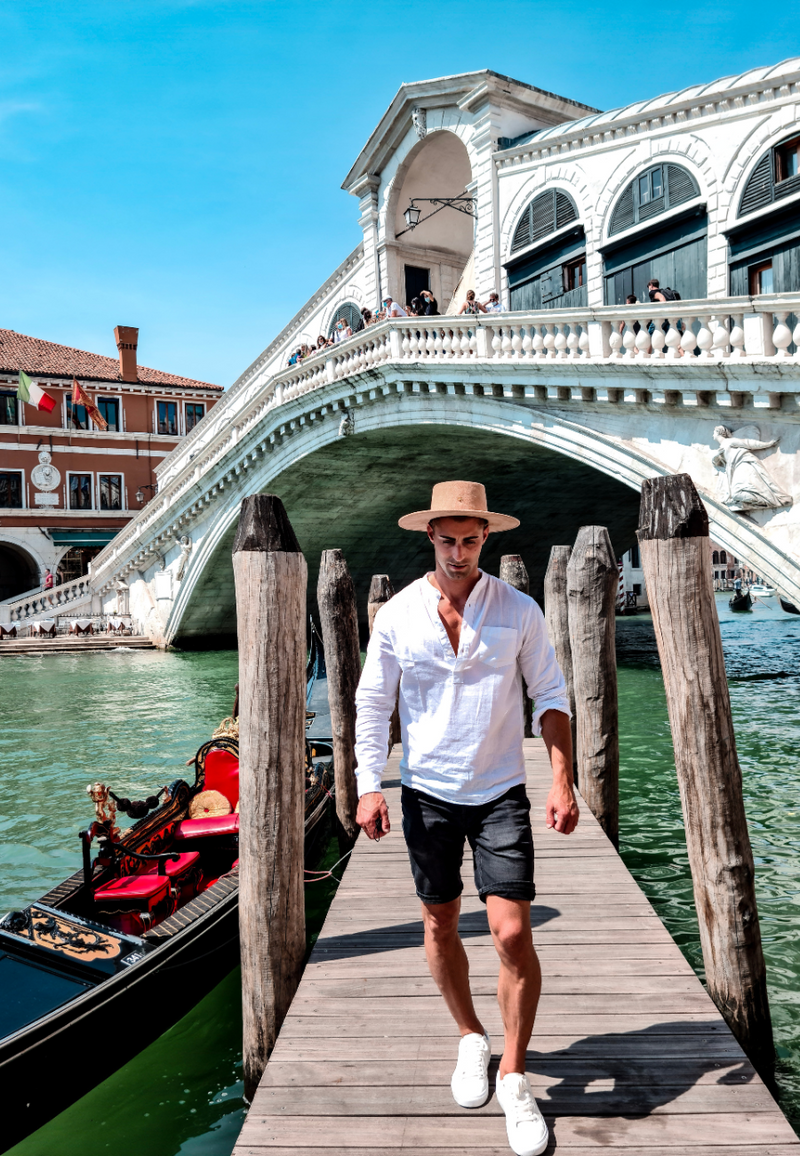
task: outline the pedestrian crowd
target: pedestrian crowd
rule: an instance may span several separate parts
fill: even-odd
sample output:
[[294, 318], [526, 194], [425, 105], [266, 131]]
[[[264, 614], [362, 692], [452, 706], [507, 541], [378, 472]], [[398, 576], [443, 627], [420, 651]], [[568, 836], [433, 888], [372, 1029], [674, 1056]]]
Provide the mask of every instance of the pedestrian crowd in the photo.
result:
[[[336, 345], [373, 324], [389, 319], [405, 317], [421, 317], [440, 316], [437, 300], [429, 290], [423, 290], [404, 306], [389, 296], [383, 299], [380, 309], [373, 311], [365, 307], [361, 309], [361, 316], [354, 329], [345, 318], [339, 319], [329, 337], [319, 336], [316, 343], [304, 343], [297, 347], [288, 359], [287, 365], [292, 366], [327, 349]], [[470, 289], [467, 293], [466, 300], [459, 310], [459, 314], [498, 313], [503, 311], [498, 293], [492, 292], [485, 304], [476, 300], [475, 291]]]

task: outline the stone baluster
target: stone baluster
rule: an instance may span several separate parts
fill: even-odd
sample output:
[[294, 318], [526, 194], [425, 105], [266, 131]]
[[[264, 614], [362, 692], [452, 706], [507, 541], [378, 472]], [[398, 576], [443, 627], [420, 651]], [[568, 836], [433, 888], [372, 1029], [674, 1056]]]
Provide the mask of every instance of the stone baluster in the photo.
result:
[[799, 319], [793, 331], [793, 341], [796, 348], [795, 357], [796, 359], [800, 358], [800, 321]]
[[697, 344], [697, 340], [693, 330], [693, 325], [695, 320], [695, 316], [689, 316], [684, 318], [684, 330], [680, 343], [683, 350], [684, 357], [690, 360], [696, 359], [696, 355], [694, 351]]
[[623, 338], [619, 330], [617, 322], [613, 322], [611, 331], [608, 340], [611, 351], [611, 358], [616, 360], [621, 359], [622, 355]]
[[716, 359], [720, 360], [729, 356], [729, 335], [726, 323], [726, 319], [720, 315], [716, 315], [714, 318], [713, 339], [712, 346]]
[[578, 349], [579, 345], [579, 338], [576, 330], [576, 326], [572, 324], [568, 335], [566, 341], [568, 352], [568, 358], [573, 360], [579, 357]]
[[436, 330], [430, 327], [427, 331], [426, 345], [425, 346], [427, 353], [428, 359], [434, 359], [436, 355]]
[[532, 348], [536, 359], [542, 359], [546, 356], [545, 349], [544, 339], [539, 326], [534, 326], [532, 333]]
[[678, 351], [681, 346], [681, 335], [674, 322], [674, 319], [669, 319], [669, 328], [666, 334], [665, 341], [668, 351], [666, 355], [666, 359], [671, 360], [677, 359], [680, 355]]
[[402, 338], [401, 347], [403, 359], [409, 359], [410, 355], [410, 335], [408, 329], [402, 329]]
[[524, 329], [524, 335], [522, 339], [522, 357], [527, 360], [531, 358], [533, 350], [533, 346], [532, 327], [526, 326]]
[[636, 335], [633, 329], [633, 321], [626, 319], [625, 325], [625, 329], [622, 336], [622, 343], [626, 351], [625, 357], [630, 360], [634, 359], [636, 355]]
[[443, 356], [448, 359], [452, 359], [453, 355], [453, 343], [450, 329], [445, 329], [442, 341], [442, 348]]
[[419, 356], [419, 347], [420, 349], [419, 340], [416, 330], [410, 330], [410, 360], [418, 360]]
[[696, 342], [701, 351], [700, 358], [703, 360], [709, 360], [713, 359], [713, 355], [711, 351], [713, 344], [713, 335], [710, 327], [711, 319], [710, 315], [701, 315], [700, 320], [700, 328], [696, 336]]
[[645, 320], [640, 320], [639, 325], [639, 331], [635, 335], [635, 348], [640, 359], [647, 359], [650, 355], [651, 344], [652, 344], [647, 321]]
[[433, 356], [439, 360], [443, 359], [443, 349], [444, 351], [442, 331], [437, 327], [434, 331], [434, 345]]
[[493, 352], [491, 356], [495, 359], [499, 359], [502, 355], [502, 340], [499, 329], [492, 326], [492, 339], [490, 344]]
[[731, 358], [743, 358], [746, 356], [745, 351], [745, 336], [743, 324], [743, 313], [736, 313], [732, 315], [733, 319], [733, 324], [730, 333], [730, 344], [732, 349]]
[[474, 328], [469, 335], [469, 355], [473, 357], [477, 356], [478, 341], [477, 328]]
[[792, 333], [786, 323], [788, 316], [788, 311], [784, 311], [776, 314], [777, 320], [773, 333], [773, 342], [776, 348], [776, 357], [781, 359], [789, 357], [788, 347], [792, 342]]
[[467, 327], [460, 329], [461, 337], [460, 344], [462, 357], [466, 358], [469, 357], [471, 345], [469, 331]]
[[554, 343], [554, 347], [556, 351], [556, 358], [562, 360], [566, 359], [567, 338], [564, 331], [565, 327], [563, 324], [558, 326], [558, 331], [555, 337]]
[[511, 340], [513, 355], [516, 360], [520, 359], [522, 355], [522, 350], [523, 338], [518, 328], [514, 328]]
[[655, 320], [653, 332], [651, 335], [651, 359], [662, 359], [664, 355], [663, 352], [665, 345], [665, 335], [660, 322]]
[[590, 355], [590, 341], [588, 329], [585, 325], [582, 325], [578, 341], [578, 345], [580, 350], [580, 357], [584, 359], [588, 359]]
[[546, 323], [545, 327], [544, 346], [547, 351], [547, 359], [555, 359], [555, 342], [554, 325], [551, 323]]
[[511, 359], [512, 353], [512, 343], [509, 329], [507, 327], [503, 329], [502, 344], [502, 355], [505, 360]]

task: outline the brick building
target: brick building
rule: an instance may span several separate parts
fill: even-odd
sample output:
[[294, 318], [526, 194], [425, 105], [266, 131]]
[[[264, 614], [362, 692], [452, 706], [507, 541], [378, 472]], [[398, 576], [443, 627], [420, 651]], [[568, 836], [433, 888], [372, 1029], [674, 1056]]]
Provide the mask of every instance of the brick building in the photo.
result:
[[[119, 360], [0, 329], [0, 601], [42, 586], [46, 567], [52, 571], [55, 582], [69, 581], [87, 572], [88, 562], [153, 495], [156, 481], [154, 469], [220, 398], [222, 387], [137, 365], [138, 329], [119, 326], [114, 330]], [[45, 412], [17, 399], [20, 370], [57, 402], [52, 412]], [[107, 431], [94, 424], [84, 406], [71, 404], [73, 378], [78, 380], [107, 422]]]

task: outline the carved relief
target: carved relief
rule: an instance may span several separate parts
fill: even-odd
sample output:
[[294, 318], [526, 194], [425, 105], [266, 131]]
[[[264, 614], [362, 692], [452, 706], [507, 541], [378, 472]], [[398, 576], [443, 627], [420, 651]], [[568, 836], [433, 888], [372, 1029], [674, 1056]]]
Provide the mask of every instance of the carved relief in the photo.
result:
[[181, 581], [184, 575], [189, 556], [191, 552], [193, 544], [188, 536], [185, 535], [180, 538], [181, 555], [178, 568], [176, 575], [176, 580]]
[[412, 122], [415, 132], [419, 139], [424, 139], [427, 132], [427, 122], [426, 109], [417, 107], [412, 110]]
[[778, 508], [792, 504], [793, 498], [781, 490], [768, 474], [766, 468], [755, 456], [755, 452], [772, 448], [778, 444], [778, 439], [762, 442], [758, 426], [752, 425], [742, 427], [733, 432], [724, 426], [716, 426], [713, 436], [719, 447], [712, 459], [713, 466], [725, 471], [723, 476], [724, 504], [734, 512], [744, 512], [757, 509]]
[[60, 483], [61, 479], [60, 471], [51, 464], [52, 456], [48, 451], [41, 451], [38, 456], [39, 464], [31, 471], [31, 479], [38, 490], [45, 492], [50, 492], [56, 489]]
[[340, 421], [338, 433], [340, 437], [344, 437], [352, 435], [355, 431], [355, 423], [353, 414], [351, 410], [345, 410]]

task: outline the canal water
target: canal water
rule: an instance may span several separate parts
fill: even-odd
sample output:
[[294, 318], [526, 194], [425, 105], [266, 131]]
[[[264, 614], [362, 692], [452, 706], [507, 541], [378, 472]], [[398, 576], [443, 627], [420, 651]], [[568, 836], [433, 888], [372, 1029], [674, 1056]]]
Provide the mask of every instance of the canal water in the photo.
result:
[[[78, 830], [92, 818], [85, 785], [100, 778], [136, 797], [169, 780], [231, 708], [238, 656], [231, 652], [185, 654], [129, 651], [86, 655], [12, 656], [0, 658], [0, 695], [5, 706], [0, 741], [0, 912], [30, 902], [79, 865]], [[796, 1128], [800, 1128], [800, 805], [797, 786], [800, 691], [800, 622], [766, 600], [749, 615], [731, 615], [724, 595], [718, 601], [751, 836], [756, 860], [758, 893], [778, 1051], [781, 1103]], [[234, 972], [183, 1019], [138, 1056], [68, 1110], [10, 1151], [16, 1156], [84, 1156], [86, 1151], [139, 1151], [151, 1156], [229, 1156], [244, 1117], [240, 1056], [241, 1027], [238, 971]], [[693, 966], [703, 972], [664, 692], [651, 623], [644, 615], [618, 620], [621, 756], [621, 852], [626, 862]], [[318, 931], [333, 885], [307, 886], [310, 937]], [[108, 1024], [109, 1038], [126, 1030], [123, 1022]], [[332, 866], [339, 852], [331, 845], [325, 863]]]

